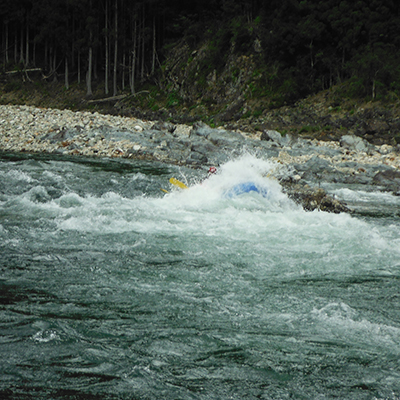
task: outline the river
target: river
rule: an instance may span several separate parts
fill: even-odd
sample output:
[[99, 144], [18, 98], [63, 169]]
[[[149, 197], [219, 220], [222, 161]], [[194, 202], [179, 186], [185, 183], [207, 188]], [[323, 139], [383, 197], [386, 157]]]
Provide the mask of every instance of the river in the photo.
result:
[[[400, 399], [400, 199], [387, 193], [325, 183], [326, 188], [359, 209], [354, 215], [305, 211], [286, 197], [272, 176], [275, 166], [267, 160], [246, 156], [228, 162], [206, 181], [200, 171], [153, 162], [1, 153], [0, 161], [0, 377], [0, 398], [5, 399], [390, 399]], [[266, 188], [264, 195], [254, 192], [234, 196], [226, 194], [233, 185], [250, 179]], [[190, 186], [190, 190], [179, 190], [167, 182], [173, 176]]]

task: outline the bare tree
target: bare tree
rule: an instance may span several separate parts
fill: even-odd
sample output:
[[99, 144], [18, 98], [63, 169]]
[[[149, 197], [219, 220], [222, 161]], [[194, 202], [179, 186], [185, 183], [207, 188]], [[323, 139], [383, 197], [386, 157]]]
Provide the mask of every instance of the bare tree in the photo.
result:
[[114, 25], [115, 31], [115, 35], [114, 56], [114, 62], [113, 81], [113, 96], [117, 96], [117, 76], [118, 48], [118, 0], [115, 0], [115, 27]]
[[106, 0], [105, 5], [105, 94], [107, 95], [109, 92], [108, 82], [109, 70], [109, 49], [108, 34], [109, 36], [108, 27], [108, 0]]

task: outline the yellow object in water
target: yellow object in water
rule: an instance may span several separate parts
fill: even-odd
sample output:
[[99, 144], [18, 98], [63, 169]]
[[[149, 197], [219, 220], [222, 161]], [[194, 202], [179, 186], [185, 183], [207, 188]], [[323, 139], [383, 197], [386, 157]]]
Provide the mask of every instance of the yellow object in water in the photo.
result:
[[170, 178], [169, 182], [174, 185], [179, 187], [183, 189], [188, 189], [188, 186], [186, 185], [182, 182], [181, 182], [175, 178]]

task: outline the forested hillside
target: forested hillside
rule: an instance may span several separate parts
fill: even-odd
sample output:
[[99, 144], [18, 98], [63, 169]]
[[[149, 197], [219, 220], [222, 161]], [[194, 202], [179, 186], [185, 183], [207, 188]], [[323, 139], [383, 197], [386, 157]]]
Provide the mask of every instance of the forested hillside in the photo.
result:
[[[364, 0], [352, 1], [330, 0], [194, 0], [190, 1], [174, 0], [2, 0], [0, 4], [1, 60], [3, 74], [15, 70], [26, 71], [26, 80], [30, 76], [29, 70], [39, 69], [47, 80], [57, 79], [68, 88], [72, 82], [85, 82], [87, 98], [93, 95], [93, 85], [101, 86], [104, 97], [135, 92], [147, 82], [188, 101], [204, 95], [204, 87], [212, 80], [217, 80], [233, 57], [243, 60], [230, 69], [231, 81], [236, 81], [247, 59], [252, 65], [251, 73], [242, 79], [247, 95], [268, 98], [271, 107], [282, 105], [343, 82], [347, 82], [345, 94], [351, 97], [383, 98], [400, 95], [400, 3], [396, 0]], [[178, 54], [180, 71], [186, 70], [186, 75], [179, 76], [173, 58]], [[202, 55], [191, 70], [187, 67], [202, 51]], [[185, 87], [190, 87], [192, 92], [186, 96]], [[185, 82], [176, 81], [184, 78]]]

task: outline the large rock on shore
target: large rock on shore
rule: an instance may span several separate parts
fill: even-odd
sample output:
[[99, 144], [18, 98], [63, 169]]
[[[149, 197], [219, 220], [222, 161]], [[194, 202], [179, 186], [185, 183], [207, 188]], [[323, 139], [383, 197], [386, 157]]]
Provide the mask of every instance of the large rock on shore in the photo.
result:
[[370, 150], [371, 150], [373, 146], [369, 144], [366, 140], [361, 138], [354, 135], [343, 135], [340, 139], [340, 145], [348, 149], [366, 153]]

